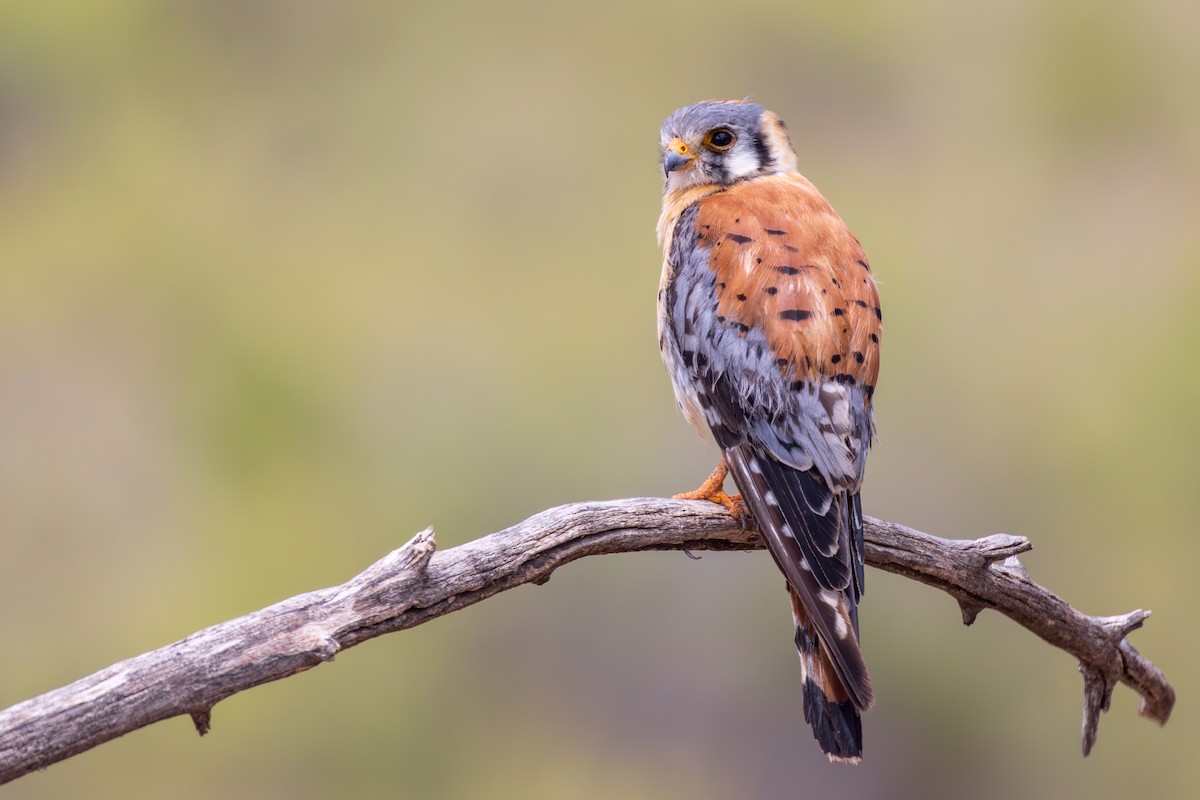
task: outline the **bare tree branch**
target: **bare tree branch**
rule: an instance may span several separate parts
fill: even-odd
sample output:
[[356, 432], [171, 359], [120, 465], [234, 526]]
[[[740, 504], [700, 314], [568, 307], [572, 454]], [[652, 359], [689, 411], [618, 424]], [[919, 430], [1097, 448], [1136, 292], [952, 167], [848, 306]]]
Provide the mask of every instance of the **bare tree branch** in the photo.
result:
[[[160, 720], [189, 713], [201, 735], [208, 730], [211, 710], [217, 702], [242, 690], [300, 672], [332, 659], [338, 652], [379, 635], [409, 628], [525, 583], [545, 583], [556, 568], [583, 556], [647, 550], [748, 550], [763, 547], [756, 532], [744, 529], [721, 508], [708, 502], [650, 499], [570, 504], [544, 511], [512, 527], [446, 551], [436, 552], [432, 529], [426, 530], [346, 583], [293, 597], [261, 610], [203, 630], [166, 647], [117, 663], [88, 677], [0, 712], [0, 784]], [[866, 561], [873, 566], [940, 588], [958, 600], [968, 625], [983, 608], [994, 608], [1078, 659], [1085, 684], [1083, 743], [1085, 755], [1094, 744], [1099, 711], [1107, 710], [1114, 686], [1122, 681], [1142, 696], [1141, 714], [1163, 725], [1174, 705], [1174, 692], [1160, 671], [1125, 639], [1150, 615], [1141, 610], [1117, 617], [1088, 617], [1031, 581], [1015, 557], [1031, 547], [1025, 538], [1000, 534], [976, 540], [944, 540], [897, 524], [866, 519]]]

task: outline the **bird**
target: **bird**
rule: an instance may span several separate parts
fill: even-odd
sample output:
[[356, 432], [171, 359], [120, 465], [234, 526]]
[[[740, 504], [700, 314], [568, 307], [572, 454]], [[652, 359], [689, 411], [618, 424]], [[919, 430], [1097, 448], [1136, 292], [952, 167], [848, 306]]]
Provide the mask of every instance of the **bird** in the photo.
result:
[[[797, 158], [787, 127], [777, 115], [748, 100], [710, 100], [679, 108], [667, 117], [659, 134], [665, 194], [657, 231], [664, 258], [658, 296], [658, 342], [681, 411], [702, 436], [710, 431], [723, 457], [701, 488], [675, 497], [718, 501], [737, 515], [749, 512], [787, 583], [803, 680], [803, 712], [821, 749], [834, 762], [858, 763], [862, 754], [861, 713], [872, 707], [874, 696], [858, 637], [858, 606], [864, 583], [863, 519], [860, 495], [868, 449], [874, 440], [873, 397], [879, 371], [882, 316], [876, 282], [862, 245], [817, 188], [797, 171]], [[730, 474], [741, 496], [725, 495], [723, 483]]]

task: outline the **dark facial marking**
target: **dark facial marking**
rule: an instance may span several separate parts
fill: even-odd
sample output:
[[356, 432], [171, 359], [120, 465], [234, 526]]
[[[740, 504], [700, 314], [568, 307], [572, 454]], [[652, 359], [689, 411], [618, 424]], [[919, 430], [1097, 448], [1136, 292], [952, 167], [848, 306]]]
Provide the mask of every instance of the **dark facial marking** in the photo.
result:
[[753, 136], [752, 140], [758, 159], [760, 171], [766, 172], [772, 166], [774, 162], [766, 142], [756, 131]]

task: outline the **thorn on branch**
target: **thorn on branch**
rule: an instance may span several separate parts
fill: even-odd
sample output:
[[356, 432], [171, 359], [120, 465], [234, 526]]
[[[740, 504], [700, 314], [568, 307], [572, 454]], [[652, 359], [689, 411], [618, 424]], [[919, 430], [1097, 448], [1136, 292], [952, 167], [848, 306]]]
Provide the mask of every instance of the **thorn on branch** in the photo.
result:
[[984, 606], [968, 602], [960, 598], [958, 601], [964, 625], [969, 626], [975, 622], [980, 612], [984, 610]]
[[369, 566], [351, 580], [341, 586], [339, 591], [331, 595], [330, 602], [336, 603], [363, 592], [365, 587], [381, 587], [385, 589], [396, 582], [397, 577], [414, 573], [418, 576], [422, 576], [426, 573], [429, 563], [437, 549], [434, 531], [431, 525], [417, 534], [403, 545]]
[[209, 732], [211, 720], [211, 707], [198, 711], [192, 711], [190, 715], [198, 734], [202, 737]]
[[341, 649], [341, 645], [336, 638], [327, 634], [322, 637], [320, 641], [313, 649], [313, 653], [323, 662], [332, 662], [337, 654]]
[[429, 562], [437, 549], [434, 528], [430, 526], [417, 534], [398, 550], [393, 552], [388, 558], [394, 557], [396, 561], [395, 567], [402, 569], [414, 569], [421, 573], [425, 572]]
[[365, 578], [376, 571], [394, 572], [411, 570], [423, 574], [437, 548], [434, 530], [431, 526], [418, 533], [402, 546], [394, 550], [360, 574], [359, 579]]
[[1096, 741], [1100, 713], [1109, 709], [1114, 686], [1100, 670], [1093, 666], [1080, 662], [1079, 668], [1084, 680], [1084, 697], [1082, 727], [1082, 750], [1085, 757], [1089, 755]]

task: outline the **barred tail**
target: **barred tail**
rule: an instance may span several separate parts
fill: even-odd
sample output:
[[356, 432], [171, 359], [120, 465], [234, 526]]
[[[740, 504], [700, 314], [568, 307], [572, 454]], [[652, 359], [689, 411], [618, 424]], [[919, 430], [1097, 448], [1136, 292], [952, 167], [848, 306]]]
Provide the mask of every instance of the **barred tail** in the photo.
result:
[[819, 745], [832, 762], [858, 763], [862, 754], [862, 727], [859, 712], [839, 678], [817, 635], [809, 623], [799, 598], [789, 585], [788, 592], [790, 597], [795, 625], [795, 642], [800, 657], [803, 682], [803, 712]]

